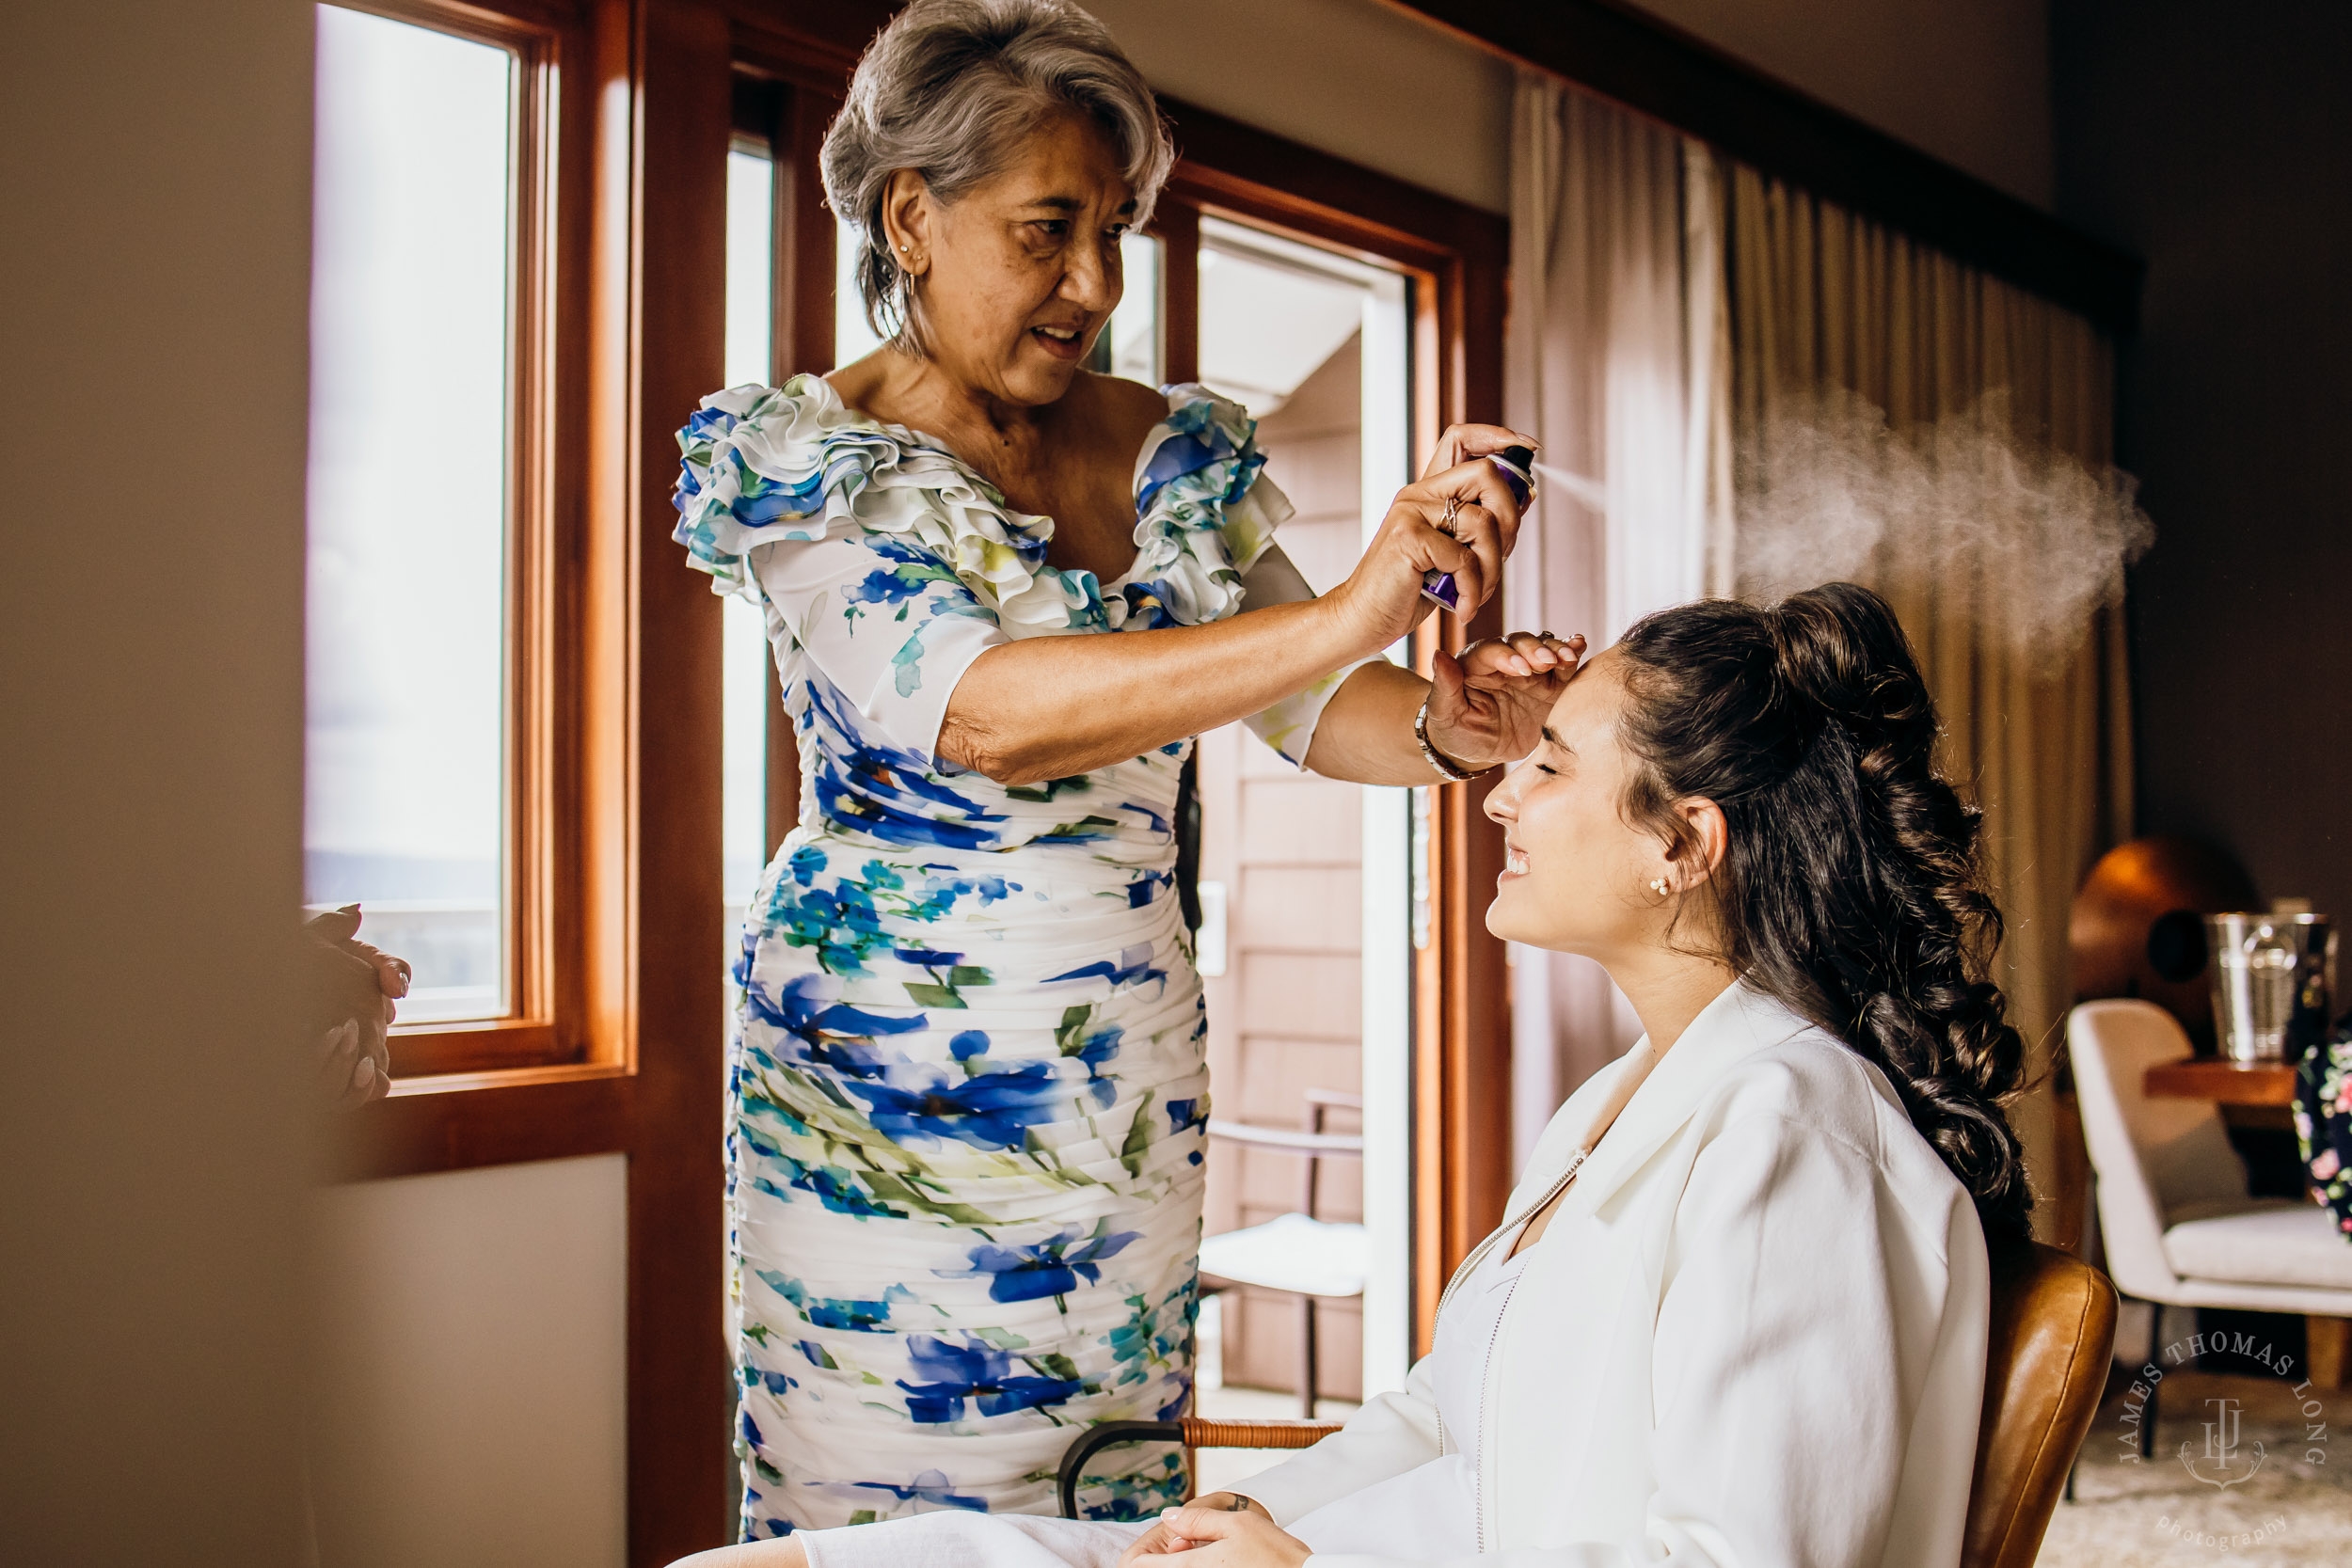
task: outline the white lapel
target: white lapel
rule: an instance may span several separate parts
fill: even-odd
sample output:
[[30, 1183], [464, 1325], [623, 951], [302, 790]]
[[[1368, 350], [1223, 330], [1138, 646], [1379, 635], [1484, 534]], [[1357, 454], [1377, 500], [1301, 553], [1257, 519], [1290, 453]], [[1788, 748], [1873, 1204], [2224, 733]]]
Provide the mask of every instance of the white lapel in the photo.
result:
[[[1641, 1499], [1648, 1490], [1647, 1448], [1623, 1439], [1623, 1433], [1652, 1420], [1652, 1334], [1675, 1195], [1660, 1189], [1655, 1204], [1642, 1198], [1635, 1222], [1596, 1212], [1657, 1162], [1741, 1058], [1805, 1031], [1807, 1021], [1743, 983], [1735, 983], [1710, 1002], [1651, 1069], [1575, 1177], [1503, 1311], [1491, 1358], [1496, 1365], [1535, 1370], [1496, 1391], [1481, 1443], [1482, 1496], [1495, 1497], [1493, 1540], [1510, 1546], [1525, 1540], [1538, 1515], [1610, 1522], [1638, 1530]], [[1590, 1098], [1580, 1088], [1544, 1141], [1549, 1159], [1534, 1163], [1513, 1207], [1538, 1202], [1553, 1186], [1611, 1091], [1605, 1084]], [[1529, 1441], [1558, 1453], [1557, 1466], [1541, 1487], [1512, 1487], [1500, 1481], [1500, 1466]], [[1617, 1082], [1631, 1053], [1594, 1081]], [[1562, 1502], [1557, 1477], [1565, 1476], [1574, 1495]], [[1529, 1407], [1534, 1388], [1543, 1389], [1540, 1412]], [[1563, 1409], [1583, 1412], [1581, 1419], [1560, 1419]]]
[[1781, 1042], [1812, 1026], [1804, 1018], [1742, 981], [1732, 984], [1705, 1007], [1653, 1068], [1581, 1169], [1563, 1202], [1563, 1210], [1587, 1214], [1597, 1209], [1688, 1123], [1709, 1091], [1734, 1063], [1750, 1053]]

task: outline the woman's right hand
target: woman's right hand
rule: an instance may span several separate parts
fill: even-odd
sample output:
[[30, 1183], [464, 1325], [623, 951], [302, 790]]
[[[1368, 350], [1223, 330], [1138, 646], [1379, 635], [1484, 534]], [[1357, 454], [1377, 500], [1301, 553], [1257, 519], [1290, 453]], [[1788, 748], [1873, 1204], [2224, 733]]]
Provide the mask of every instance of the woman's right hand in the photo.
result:
[[[1138, 1560], [1147, 1556], [1186, 1550], [1191, 1543], [1174, 1534], [1163, 1518], [1157, 1519], [1127, 1547], [1119, 1560], [1117, 1568], [1128, 1568]], [[1271, 1522], [1271, 1515], [1261, 1503], [1232, 1492], [1216, 1492], [1194, 1498], [1186, 1507], [1236, 1513], [1252, 1511]]]
[[[1498, 468], [1482, 454], [1432, 472], [1399, 491], [1379, 529], [1349, 578], [1323, 598], [1330, 612], [1344, 618], [1365, 654], [1387, 647], [1410, 631], [1435, 606], [1422, 595], [1423, 573], [1435, 570], [1454, 575], [1459, 615], [1468, 620], [1502, 585], [1502, 565], [1514, 545], [1520, 521], [1520, 506]], [[1440, 451], [1464, 448], [1458, 428], [1448, 432]], [[1445, 522], [1449, 501], [1455, 506], [1453, 521]]]

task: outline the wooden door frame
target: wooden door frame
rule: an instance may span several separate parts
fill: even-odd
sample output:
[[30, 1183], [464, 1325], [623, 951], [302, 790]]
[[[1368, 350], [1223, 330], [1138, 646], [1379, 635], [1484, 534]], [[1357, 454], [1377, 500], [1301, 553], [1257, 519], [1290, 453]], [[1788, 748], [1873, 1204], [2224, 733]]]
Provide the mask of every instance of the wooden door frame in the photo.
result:
[[[1283, 230], [1404, 270], [1412, 281], [1413, 444], [1423, 461], [1447, 423], [1501, 421], [1508, 234], [1506, 219], [1179, 101], [1163, 99], [1183, 150], [1154, 225], [1168, 241], [1186, 234], [1195, 244], [1170, 244], [1163, 270], [1167, 377], [1173, 382], [1198, 375], [1198, 216], [1216, 213]], [[1412, 1091], [1412, 1313], [1415, 1355], [1430, 1349], [1438, 1296], [1455, 1263], [1501, 1219], [1510, 1185], [1509, 1017], [1503, 946], [1484, 932], [1483, 908], [1502, 864], [1502, 831], [1482, 811], [1492, 778], [1433, 788], [1428, 800], [1429, 942], [1415, 953]], [[1500, 603], [1489, 603], [1469, 625], [1436, 616], [1415, 637], [1416, 658], [1425, 675], [1435, 648], [1453, 650], [1502, 629]]]

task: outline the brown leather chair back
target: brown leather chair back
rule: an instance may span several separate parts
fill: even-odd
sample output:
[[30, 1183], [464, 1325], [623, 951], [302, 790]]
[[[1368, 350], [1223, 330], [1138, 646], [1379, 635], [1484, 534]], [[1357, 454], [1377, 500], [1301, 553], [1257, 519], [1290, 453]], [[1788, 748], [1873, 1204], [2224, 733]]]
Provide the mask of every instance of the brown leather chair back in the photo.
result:
[[1994, 1246], [1986, 1383], [1961, 1568], [2030, 1568], [2105, 1388], [2118, 1315], [2116, 1292], [2105, 1275], [2062, 1251], [2038, 1243], [2019, 1243]]

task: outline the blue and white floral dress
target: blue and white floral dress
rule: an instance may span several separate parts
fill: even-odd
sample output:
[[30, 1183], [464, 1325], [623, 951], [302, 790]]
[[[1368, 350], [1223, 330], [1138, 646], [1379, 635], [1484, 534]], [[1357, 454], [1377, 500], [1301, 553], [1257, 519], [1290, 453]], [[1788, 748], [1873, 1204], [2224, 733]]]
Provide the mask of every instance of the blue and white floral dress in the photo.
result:
[[[1266, 479], [1247, 414], [1200, 387], [1177, 387], [1135, 466], [1136, 562], [1115, 583], [1046, 563], [1051, 519], [1023, 515], [935, 440], [850, 411], [820, 377], [799, 376], [781, 388], [741, 387], [709, 397], [684, 431], [676, 538], [717, 584], [761, 605], [801, 750], [802, 818], [765, 874], [743, 933], [727, 1124], [746, 1539], [942, 1508], [1050, 1513], [1058, 1457], [1085, 1423], [1179, 1414], [1190, 1397], [1206, 1097], [1203, 1000], [1174, 885], [1172, 816], [1188, 740], [1079, 777], [1009, 788], [934, 758], [948, 696], [977, 656], [1016, 639], [1203, 624], [1233, 614], [1289, 504]], [[1177, 1454], [1114, 1449], [1082, 1495], [1094, 1516], [1137, 1517], [1182, 1497]], [[1248, 721], [1295, 764], [1349, 666]]]

